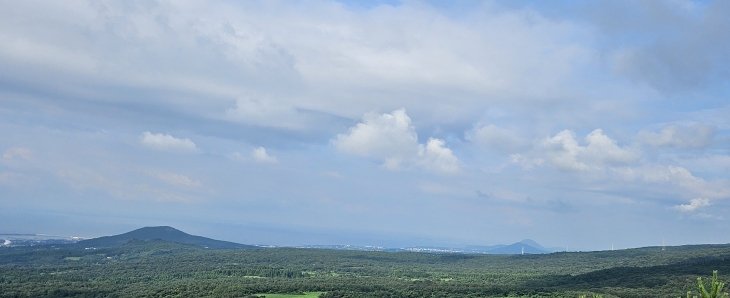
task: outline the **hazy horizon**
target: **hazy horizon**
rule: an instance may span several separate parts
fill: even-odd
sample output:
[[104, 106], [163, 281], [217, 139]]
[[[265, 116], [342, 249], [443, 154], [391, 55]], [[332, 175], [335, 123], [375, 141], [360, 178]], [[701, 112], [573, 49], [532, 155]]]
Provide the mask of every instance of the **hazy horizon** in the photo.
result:
[[[390, 239], [384, 235], [369, 235], [362, 237], [364, 235], [355, 235], [351, 236], [352, 243], [310, 243], [304, 243], [300, 244], [290, 243], [277, 244], [265, 243], [244, 243], [238, 242], [228, 239], [217, 239], [211, 238], [206, 235], [200, 235], [190, 234], [194, 236], [200, 236], [215, 240], [228, 241], [243, 244], [263, 246], [290, 247], [334, 246], [377, 247], [385, 249], [391, 249], [415, 247], [433, 247], [459, 249], [467, 249], [470, 247], [493, 247], [502, 245], [506, 246], [519, 243], [524, 243], [538, 249], [544, 249], [550, 252], [559, 252], [568, 251], [572, 252], [587, 251], [601, 251], [655, 247], [670, 248], [673, 246], [692, 245], [705, 245], [726, 244], [728, 243], [693, 243], [674, 245], [666, 245], [666, 238], [658, 245], [651, 245], [635, 247], [615, 247], [614, 242], [607, 247], [586, 250], [578, 248], [550, 246], [544, 245], [532, 239], [527, 238], [512, 242], [506, 243], [478, 244], [441, 241], [435, 239], [419, 238], [416, 237], [396, 240]], [[25, 233], [4, 233], [0, 230], [0, 236], [24, 236], [43, 237], [47, 239], [74, 239], [75, 241], [91, 239], [108, 236], [116, 236], [120, 234], [101, 235], [92, 237], [73, 235], [57, 235]], [[161, 227], [171, 227], [169, 226], [150, 226], [146, 227], [140, 227], [139, 229]], [[317, 234], [317, 231], [309, 231], [309, 235]], [[121, 234], [138, 230], [137, 229], [121, 232]], [[314, 237], [314, 239], [327, 239]], [[14, 240], [11, 238], [0, 238], [5, 239]], [[268, 232], [267, 236], [272, 237]], [[26, 239], [22, 237], [18, 239]]]
[[168, 225], [194, 235], [249, 244], [294, 245], [338, 244], [390, 246], [454, 243], [474, 245], [508, 244], [530, 238], [545, 246], [587, 250], [655, 246], [730, 242], [730, 18], [730, 1], [560, 1], [368, 1], [144, 1], [61, 1], [0, 1], [0, 163], [0, 232], [62, 234], [90, 237], [118, 234], [146, 226]]

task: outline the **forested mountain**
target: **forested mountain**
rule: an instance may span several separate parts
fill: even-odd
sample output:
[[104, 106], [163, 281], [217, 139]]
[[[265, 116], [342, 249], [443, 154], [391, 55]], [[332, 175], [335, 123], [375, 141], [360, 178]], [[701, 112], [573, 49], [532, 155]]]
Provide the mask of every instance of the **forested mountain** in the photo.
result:
[[494, 254], [543, 254], [550, 253], [549, 251], [541, 249], [525, 243], [519, 242], [513, 244], [499, 247], [487, 251], [487, 253]]
[[183, 244], [190, 244], [212, 249], [236, 249], [255, 248], [255, 246], [247, 245], [231, 242], [212, 239], [200, 236], [194, 236], [168, 226], [159, 226], [157, 227], [146, 227], [118, 235], [95, 238], [77, 242], [72, 246], [83, 248], [98, 248], [115, 247], [123, 245], [133, 239], [142, 240], [147, 240], [158, 239], [171, 242]]
[[[709, 277], [713, 270], [720, 270], [720, 280], [727, 283], [730, 272], [730, 245], [704, 245], [669, 247], [664, 250], [660, 247], [594, 252], [564, 252], [545, 254], [503, 255], [465, 254], [431, 254], [407, 252], [374, 252], [319, 249], [269, 248], [212, 250], [196, 244], [183, 244], [158, 239], [140, 240], [134, 238], [119, 246], [93, 249], [80, 249], [66, 246], [0, 247], [0, 297], [242, 297], [275, 293], [323, 292], [321, 298], [349, 297], [573, 297], [599, 295], [605, 297], [678, 297], [695, 288], [697, 276]], [[158, 237], [158, 228], [133, 231], [140, 238]], [[186, 238], [178, 232], [167, 230], [171, 234]]]

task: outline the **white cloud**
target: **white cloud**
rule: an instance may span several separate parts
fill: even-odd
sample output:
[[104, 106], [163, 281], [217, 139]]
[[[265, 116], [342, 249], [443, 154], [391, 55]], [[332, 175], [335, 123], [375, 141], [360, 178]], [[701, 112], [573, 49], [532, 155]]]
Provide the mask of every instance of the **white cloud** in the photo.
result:
[[616, 144], [617, 142], [605, 135], [601, 129], [596, 129], [588, 135], [585, 139], [588, 144], [585, 149], [586, 158], [593, 161], [611, 165], [617, 165], [630, 164], [636, 162], [638, 159], [638, 154], [632, 149], [625, 147], [620, 147]]
[[613, 171], [628, 180], [638, 180], [650, 183], [654, 183], [667, 186], [669, 190], [679, 192], [680, 190], [688, 196], [698, 196], [715, 199], [730, 198], [730, 182], [726, 179], [715, 179], [708, 181], [702, 178], [694, 176], [690, 171], [682, 167], [669, 165], [648, 165], [634, 168], [628, 167], [614, 168]]
[[187, 138], [183, 139], [176, 138], [170, 135], [166, 134], [153, 134], [149, 132], [144, 132], [140, 137], [141, 144], [148, 148], [160, 151], [189, 152], [197, 152], [198, 150], [194, 142]]
[[459, 161], [450, 149], [445, 147], [445, 142], [439, 139], [429, 138], [426, 145], [419, 144], [415, 129], [411, 124], [411, 120], [406, 113], [405, 109], [399, 109], [391, 113], [380, 114], [368, 113], [363, 117], [363, 121], [350, 129], [348, 134], [340, 134], [332, 143], [341, 152], [353, 155], [374, 158], [382, 160], [385, 167], [392, 170], [416, 166], [429, 171], [447, 174], [454, 174], [459, 172]]
[[350, 129], [348, 134], [340, 134], [333, 142], [337, 149], [346, 153], [359, 156], [380, 158], [385, 159], [386, 166], [392, 169], [397, 169], [402, 161], [410, 158], [418, 154], [417, 137], [415, 129], [411, 124], [411, 120], [406, 113], [405, 109], [399, 109], [390, 114], [382, 114], [368, 113], [363, 117], [363, 121]]
[[[681, 94], [663, 94], [640, 82], [630, 82], [610, 71], [611, 53], [616, 47], [628, 49], [625, 67], [640, 71], [670, 67], [686, 78], [703, 77], [662, 62], [666, 60], [704, 67], [693, 61], [707, 59], [706, 51], [641, 51], [646, 39], [625, 38], [625, 33], [602, 32], [589, 16], [489, 1], [457, 5], [458, 12], [419, 0], [358, 9], [334, 0], [289, 1], [159, 1], [130, 3], [119, 1], [49, 1], [26, 0], [4, 2], [0, 19], [0, 76], [15, 84], [0, 91], [0, 129], [4, 145], [32, 147], [32, 160], [0, 148], [0, 181], [4, 171], [24, 174], [21, 182], [46, 184], [41, 178], [70, 168], [84, 175], [66, 174], [59, 182], [83, 186], [92, 197], [175, 200], [195, 195], [211, 202], [187, 209], [194, 216], [231, 214], [231, 219], [263, 201], [272, 212], [304, 209], [316, 198], [330, 199], [353, 194], [347, 201], [373, 210], [372, 221], [356, 220], [343, 211], [332, 222], [354, 230], [352, 223], [374, 223], [364, 229], [392, 228], [422, 234], [441, 228], [449, 238], [455, 232], [481, 236], [478, 227], [502, 223], [505, 216], [531, 218], [537, 227], [556, 237], [563, 233], [585, 238], [609, 232], [571, 226], [582, 231], [561, 231], [558, 217], [541, 217], [542, 210], [527, 210], [516, 204], [504, 209], [485, 200], [474, 206], [465, 205], [477, 189], [505, 198], [496, 188], [523, 192], [510, 197], [516, 202], [565, 202], [587, 217], [601, 207], [607, 218], [628, 212], [626, 226], [659, 221], [659, 213], [607, 204], [624, 199], [643, 206], [690, 204], [690, 198], [706, 198], [716, 205], [704, 209], [724, 212], [730, 170], [725, 143], [730, 125], [725, 80], [713, 77], [711, 89]], [[465, 171], [458, 179], [431, 178], [446, 187], [469, 190], [446, 199], [419, 200], [421, 212], [443, 211], [443, 222], [409, 216], [413, 200], [420, 197], [413, 187], [426, 178], [415, 171], [452, 173]], [[61, 204], [77, 213], [94, 212], [74, 192], [55, 187], [28, 187], [21, 196], [35, 199], [20, 203], [48, 208]], [[709, 26], [696, 31], [712, 54], [725, 54], [730, 38], [722, 38], [729, 26]], [[290, 148], [286, 162], [300, 160], [275, 171], [262, 171], [254, 162], [286, 157], [272, 147], [257, 151], [256, 146], [269, 144]], [[135, 157], [147, 148], [167, 151], [232, 153], [223, 162], [217, 154], [157, 154], [155, 159]], [[308, 181], [296, 188], [298, 200], [286, 200], [293, 190], [265, 187], [274, 178], [289, 184]], [[612, 22], [626, 24], [624, 13], [654, 15], [650, 9], [667, 3], [607, 15]], [[161, 178], [144, 174], [144, 168], [168, 168], [173, 163], [176, 170]], [[698, 121], [716, 128], [715, 136], [687, 128]], [[637, 132], [650, 122], [677, 123], [674, 127], [655, 127], [637, 137]], [[673, 150], [651, 150], [650, 146], [707, 149], [675, 154]], [[128, 213], [140, 204], [114, 204], [118, 214]], [[644, 82], [658, 74], [660, 81], [675, 82], [653, 71], [638, 75]], [[318, 177], [325, 171], [340, 171], [347, 179]], [[287, 225], [307, 221], [293, 213], [284, 217]], [[249, 221], [267, 222], [267, 214], [253, 212]], [[125, 131], [134, 131], [132, 145], [120, 141]], [[393, 175], [377, 175], [389, 168], [409, 171]], [[709, 64], [724, 77], [728, 65]], [[668, 24], [651, 30], [675, 31]], [[722, 17], [721, 10], [707, 9], [707, 13]], [[518, 168], [543, 167], [525, 174]], [[704, 10], [693, 14], [698, 19], [706, 19]], [[358, 157], [328, 158], [333, 153]], [[371, 167], [362, 167], [363, 158], [370, 159]], [[634, 230], [635, 239], [648, 239]], [[634, 145], [624, 136], [636, 136]], [[708, 157], [701, 168], [698, 158]], [[217, 187], [209, 192], [208, 180]], [[699, 111], [714, 106], [713, 113]], [[368, 111], [382, 111], [361, 118]], [[507, 228], [499, 233], [516, 234]], [[466, 137], [469, 142], [450, 141]]]
[[264, 147], [258, 147], [251, 150], [250, 154], [246, 155], [242, 154], [239, 152], [234, 152], [228, 155], [228, 159], [229, 158], [235, 161], [244, 162], [251, 162], [251, 161], [259, 163], [278, 163], [278, 159], [276, 157], [269, 154]]
[[564, 130], [552, 137], [544, 139], [541, 144], [541, 148], [549, 161], [559, 169], [573, 171], [583, 171], [601, 169], [607, 166], [624, 165], [633, 163], [638, 160], [638, 153], [631, 149], [626, 147], [619, 147], [614, 140], [605, 135], [601, 129], [596, 129], [586, 136], [585, 141], [587, 145], [583, 146], [578, 143], [573, 132], [569, 130]]
[[683, 212], [690, 212], [694, 211], [699, 208], [708, 206], [710, 205], [710, 201], [708, 199], [704, 198], [694, 198], [696, 199], [691, 199], [689, 204], [684, 204], [675, 206], [675, 208]]
[[185, 175], [173, 173], [166, 172], [162, 173], [155, 173], [154, 176], [161, 180], [170, 184], [188, 187], [199, 187], [202, 185], [200, 181], [191, 179]]
[[579, 156], [585, 149], [585, 147], [581, 147], [576, 140], [574, 132], [567, 130], [563, 130], [551, 138], [547, 138], [542, 142], [542, 146], [546, 149], [546, 154], [553, 165], [564, 170], [571, 170], [584, 171], [589, 169], [589, 165], [583, 162], [578, 160]]
[[2, 156], [3, 160], [10, 160], [18, 158], [21, 158], [27, 160], [32, 160], [32, 151], [28, 149], [19, 147], [15, 147], [13, 148], [7, 149], [3, 154]]
[[419, 144], [419, 150], [417, 163], [423, 168], [433, 172], [438, 172], [446, 174], [457, 174], [460, 170], [459, 165], [459, 161], [450, 149], [445, 147], [445, 143], [442, 139], [429, 138], [425, 147]]
[[[416, 106], [450, 122], [478, 114], [495, 101], [510, 99], [554, 98], [573, 93], [576, 79], [582, 79], [581, 69], [598, 64], [591, 30], [582, 24], [547, 18], [532, 10], [501, 9], [498, 5], [478, 5], [465, 18], [454, 18], [437, 8], [418, 2], [354, 11], [335, 1], [324, 0], [305, 3], [274, 3], [212, 1], [204, 5], [192, 2], [171, 2], [152, 5], [126, 5], [113, 1], [102, 3], [53, 3], [23, 1], [0, 13], [0, 19], [10, 20], [0, 28], [5, 48], [0, 49], [0, 60], [9, 65], [0, 71], [18, 80], [67, 92], [75, 87], [93, 95], [88, 100], [107, 101], [106, 85], [127, 86], [134, 90], [153, 90], [158, 96], [144, 97], [157, 106], [212, 118], [257, 125], [301, 129], [301, 124], [314, 120], [300, 110], [317, 111], [351, 118], [382, 107]], [[443, 104], [443, 94], [454, 90], [463, 90], [466, 96], [451, 96], [449, 104]], [[419, 96], [379, 96], [385, 91], [410, 95], [416, 89]], [[63, 12], [51, 16], [45, 10]], [[64, 82], [71, 82], [72, 86], [61, 88]], [[88, 82], [80, 86], [74, 82]]]
[[652, 146], [659, 147], [697, 148], [704, 148], [712, 144], [713, 139], [715, 135], [715, 127], [708, 125], [694, 124], [689, 126], [671, 125], [665, 127], [658, 133], [642, 130], [637, 136], [639, 141]]
[[261, 163], [277, 163], [278, 161], [276, 157], [269, 155], [264, 147], [259, 147], [252, 150], [251, 155], [254, 161]]

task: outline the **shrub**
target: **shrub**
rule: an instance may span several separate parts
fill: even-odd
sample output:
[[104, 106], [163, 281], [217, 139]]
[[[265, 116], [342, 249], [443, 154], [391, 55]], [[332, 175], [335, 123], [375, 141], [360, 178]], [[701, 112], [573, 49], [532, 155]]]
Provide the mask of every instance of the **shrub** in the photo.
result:
[[[706, 290], [703, 282], [702, 281], [701, 277], [697, 277], [699, 291], [701, 298], [728, 298], [729, 294], [726, 292], [722, 293], [723, 286], [724, 288], [724, 283], [717, 281], [717, 273], [716, 269], [713, 273], [710, 292]], [[691, 296], [691, 292], [688, 290], [686, 298], [698, 298], [698, 296]]]

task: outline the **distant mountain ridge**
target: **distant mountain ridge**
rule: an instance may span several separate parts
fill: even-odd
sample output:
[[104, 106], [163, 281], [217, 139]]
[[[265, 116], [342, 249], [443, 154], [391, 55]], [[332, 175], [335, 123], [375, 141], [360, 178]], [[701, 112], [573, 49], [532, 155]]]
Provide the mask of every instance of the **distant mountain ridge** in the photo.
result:
[[[157, 239], [164, 241], [198, 246], [211, 249], [239, 249], [256, 248], [260, 247], [219, 240], [188, 234], [169, 226], [158, 226], [156, 227], [145, 227], [121, 234], [78, 241], [72, 245], [79, 248], [105, 248], [122, 246], [133, 240], [147, 241]], [[300, 246], [300, 248], [313, 248], [341, 250], [350, 250], [387, 251], [396, 252], [400, 251], [419, 252], [442, 254], [464, 253], [489, 254], [547, 254], [557, 251], [557, 249], [546, 248], [531, 239], [526, 239], [509, 245], [502, 244], [490, 246], [469, 245], [462, 248], [426, 247], [390, 248], [369, 246], [331, 245], [316, 245]]]
[[510, 245], [503, 246], [487, 251], [487, 253], [492, 254], [544, 254], [550, 253], [552, 252], [547, 250], [543, 247], [536, 243], [539, 248], [524, 242], [517, 242]]
[[550, 249], [544, 247], [535, 241], [531, 239], [525, 239], [518, 242], [517, 243], [525, 244], [537, 249], [545, 251], [550, 251]]
[[489, 246], [484, 246], [472, 245], [466, 246], [465, 252], [470, 253], [502, 254], [546, 254], [562, 250], [555, 248], [547, 248], [530, 239], [525, 239], [515, 243], [507, 245], [501, 244]]
[[167, 226], [159, 226], [155, 227], [145, 227], [122, 234], [111, 236], [107, 236], [80, 241], [73, 244], [78, 247], [89, 248], [93, 247], [97, 248], [121, 246], [134, 239], [146, 241], [154, 239], [184, 244], [190, 244], [213, 249], [236, 249], [255, 248], [256, 246], [248, 245], [225, 241], [217, 240], [200, 236], [191, 235], [171, 227]]
[[473, 245], [467, 245], [463, 247], [420, 246], [415, 246], [400, 248], [388, 248], [380, 246], [335, 245], [308, 245], [296, 246], [299, 248], [324, 249], [341, 250], [376, 251], [395, 252], [416, 252], [440, 254], [533, 254], [546, 254], [564, 250], [559, 248], [547, 248], [530, 239], [527, 239], [508, 245], [501, 244], [489, 246]]

